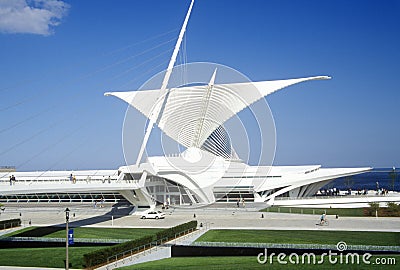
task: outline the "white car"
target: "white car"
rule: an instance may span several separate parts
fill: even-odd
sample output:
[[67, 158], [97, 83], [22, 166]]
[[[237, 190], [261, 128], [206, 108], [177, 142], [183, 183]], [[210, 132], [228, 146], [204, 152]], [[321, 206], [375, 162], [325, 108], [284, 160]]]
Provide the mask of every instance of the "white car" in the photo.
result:
[[151, 211], [144, 213], [141, 217], [141, 219], [160, 219], [165, 218], [165, 213], [164, 213], [160, 211]]

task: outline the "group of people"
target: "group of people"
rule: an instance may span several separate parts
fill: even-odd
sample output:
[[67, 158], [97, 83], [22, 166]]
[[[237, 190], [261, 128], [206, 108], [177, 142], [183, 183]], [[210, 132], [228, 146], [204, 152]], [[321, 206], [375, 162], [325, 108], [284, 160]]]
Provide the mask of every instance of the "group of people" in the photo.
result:
[[[72, 174], [70, 174], [68, 178], [71, 183], [75, 184], [77, 180], [75, 176]], [[111, 176], [108, 176], [107, 178], [104, 176], [103, 175], [102, 183], [105, 183], [107, 181], [109, 183], [111, 183]], [[91, 178], [90, 176], [87, 176], [85, 180], [86, 180], [86, 183], [90, 183], [92, 179]]]
[[76, 178], [77, 177], [73, 176], [73, 174], [70, 174], [69, 179], [71, 183], [75, 184], [76, 182]]
[[[367, 189], [359, 189], [356, 191], [354, 191], [350, 188], [340, 194], [340, 190], [334, 187], [335, 188], [323, 189], [319, 190], [316, 194], [318, 196], [330, 196], [349, 195], [367, 195], [368, 191]], [[380, 191], [382, 191], [382, 195], [385, 190], [386, 189], [378, 189], [378, 193]]]
[[[356, 195], [367, 195], [368, 194], [368, 190], [366, 189], [361, 189], [363, 190], [359, 189], [358, 189], [356, 193]], [[353, 194], [351, 193], [351, 189], [349, 189], [349, 195]]]
[[[331, 188], [327, 189], [322, 189], [318, 191], [315, 195], [318, 196], [329, 196], [348, 195], [368, 195], [368, 191], [367, 189], [363, 189], [353, 190], [350, 188], [349, 188], [341, 193], [340, 194], [340, 190], [336, 188]], [[388, 194], [388, 190], [384, 188], [379, 188], [378, 186], [376, 190], [375, 190], [377, 195], [382, 195], [384, 196]]]
[[15, 176], [13, 175], [11, 175], [10, 178], [10, 186], [13, 186], [11, 185], [15, 184], [16, 180]]
[[383, 195], [384, 196], [388, 194], [388, 190], [384, 188], [381, 188], [377, 190], [377, 195]]
[[105, 183], [107, 179], [108, 184], [109, 183], [111, 183], [111, 176], [108, 176], [108, 178], [103, 177], [102, 183]]
[[[103, 199], [102, 197], [99, 202], [100, 206], [100, 208], [101, 208], [105, 207], [103, 205], [105, 201], [104, 197]], [[98, 200], [95, 200], [94, 203], [94, 208], [97, 208], [98, 204]]]
[[[338, 190], [335, 186], [334, 188], [327, 189], [323, 189], [318, 192], [317, 195], [328, 196], [338, 196], [339, 194], [339, 188]], [[319, 193], [321, 194], [318, 194]]]
[[245, 207], [245, 201], [242, 197], [242, 200], [238, 199], [237, 202], [237, 207], [240, 207], [240, 202], [242, 202], [242, 206]]

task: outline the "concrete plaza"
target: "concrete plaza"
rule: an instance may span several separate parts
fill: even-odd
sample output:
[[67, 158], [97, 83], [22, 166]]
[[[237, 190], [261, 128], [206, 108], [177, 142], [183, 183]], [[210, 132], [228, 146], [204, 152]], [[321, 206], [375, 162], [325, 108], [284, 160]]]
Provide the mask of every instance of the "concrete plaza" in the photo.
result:
[[65, 215], [64, 211], [67, 206], [70, 210], [70, 226], [75, 227], [81, 226], [127, 228], [165, 227], [170, 227], [195, 219], [204, 226], [211, 229], [265, 229], [288, 230], [346, 230], [369, 231], [400, 231], [400, 223], [398, 218], [384, 217], [380, 218], [372, 217], [340, 217], [337, 219], [333, 216], [326, 216], [330, 222], [328, 226], [322, 226], [316, 225], [323, 210], [314, 215], [304, 214], [295, 214], [264, 212], [258, 212], [259, 207], [255, 207], [249, 204], [244, 207], [237, 208], [227, 205], [218, 205], [210, 207], [193, 209], [171, 209], [166, 210], [166, 218], [158, 220], [142, 220], [139, 215], [127, 215], [131, 209], [127, 208], [121, 208], [117, 209], [107, 205], [103, 207], [95, 207], [86, 205], [30, 205], [20, 205], [6, 206], [4, 211], [0, 213], [0, 220], [16, 218], [21, 218], [23, 227], [31, 226], [65, 226]]
[[[322, 210], [314, 215], [261, 212], [257, 211], [264, 205], [250, 204], [238, 208], [228, 204], [219, 204], [203, 208], [191, 209], [166, 209], [166, 218], [158, 220], [140, 219], [140, 215], [126, 215], [133, 209], [123, 207], [116, 209], [107, 204], [102, 207], [94, 207], [90, 205], [31, 205], [6, 205], [5, 210], [0, 212], [0, 220], [21, 218], [23, 227], [32, 226], [65, 226], [65, 210], [67, 206], [70, 210], [70, 226], [75, 227], [83, 226], [98, 227], [131, 228], [156, 228], [171, 227], [195, 219], [202, 224], [202, 230], [181, 239], [173, 240], [178, 244], [189, 244], [202, 234], [210, 229], [261, 229], [284, 230], [329, 230], [385, 231], [400, 232], [400, 223], [398, 218], [352, 217], [342, 217], [328, 216], [329, 226], [323, 226], [317, 225]], [[144, 255], [136, 256], [134, 260], [122, 260], [100, 268], [102, 269], [113, 269], [117, 267], [170, 257], [171, 249], [167, 246], [154, 249]], [[40, 269], [38, 268], [4, 267], [0, 266], [0, 269]], [[11, 231], [16, 229], [0, 230], [0, 235]]]

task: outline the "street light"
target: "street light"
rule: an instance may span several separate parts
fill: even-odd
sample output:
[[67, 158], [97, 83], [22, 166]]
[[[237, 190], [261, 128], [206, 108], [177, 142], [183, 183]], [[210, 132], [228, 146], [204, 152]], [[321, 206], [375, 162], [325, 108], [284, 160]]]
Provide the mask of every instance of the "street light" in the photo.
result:
[[68, 232], [69, 232], [68, 226], [69, 222], [69, 215], [70, 211], [69, 208], [67, 208], [65, 209], [66, 217], [66, 254], [65, 269], [68, 270], [69, 270], [69, 256], [68, 252], [69, 242]]

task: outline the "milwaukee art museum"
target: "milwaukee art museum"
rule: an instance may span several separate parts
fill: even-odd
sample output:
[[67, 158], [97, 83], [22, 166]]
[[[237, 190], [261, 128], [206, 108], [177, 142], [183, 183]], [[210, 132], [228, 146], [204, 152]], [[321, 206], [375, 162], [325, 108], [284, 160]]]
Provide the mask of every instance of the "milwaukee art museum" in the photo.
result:
[[[111, 92], [104, 95], [119, 97], [149, 119], [152, 113], [162, 107], [162, 112], [157, 122], [159, 129], [186, 149], [180, 154], [165, 156], [150, 156], [145, 161], [111, 170], [66, 171], [20, 172], [5, 172], [1, 174], [1, 202], [93, 202], [102, 200], [115, 203], [124, 200], [139, 208], [147, 209], [159, 203], [166, 203], [172, 205], [183, 205], [199, 206], [217, 202], [235, 202], [239, 199], [249, 202], [267, 202], [277, 197], [302, 197], [314, 195], [319, 189], [334, 179], [364, 172], [371, 168], [323, 168], [319, 165], [301, 166], [251, 166], [242, 161], [230, 143], [229, 136], [224, 127], [225, 122], [249, 105], [281, 89], [303, 82], [330, 79], [322, 76], [284, 80], [223, 84], [212, 84], [219, 71], [214, 71], [208, 84], [169, 89], [166, 101], [160, 98], [160, 89], [123, 92]], [[9, 178], [13, 174], [18, 181], [10, 186]], [[72, 174], [74, 179], [69, 179]]]
[[[308, 83], [312, 88], [312, 81], [331, 79], [327, 76], [317, 76], [291, 79], [253, 82], [249, 81], [239, 81], [231, 83], [219, 83], [219, 79], [225, 75], [222, 69], [212, 67], [203, 72], [208, 79], [191, 80], [187, 83], [174, 83], [174, 65], [188, 21], [193, 4], [192, 0], [168, 67], [160, 76], [161, 87], [155, 83], [144, 90], [121, 92], [109, 92], [104, 95], [118, 98], [129, 104], [129, 108], [148, 119], [147, 130], [124, 138], [142, 142], [136, 162], [127, 160], [127, 165], [114, 170], [56, 171], [23, 172], [11, 171], [0, 172], [0, 203], [93, 203], [101, 201], [108, 203], [128, 202], [138, 209], [148, 209], [164, 203], [177, 206], [201, 206], [221, 202], [235, 202], [242, 200], [249, 202], [266, 202], [272, 204], [276, 197], [304, 197], [314, 195], [319, 189], [335, 179], [365, 172], [372, 168], [323, 168], [319, 165], [295, 166], [273, 166], [272, 162], [257, 162], [257, 165], [249, 165], [234, 147], [229, 130], [226, 125], [230, 120], [254, 104], [264, 100], [266, 96], [288, 87], [293, 88], [300, 83]], [[150, 135], [155, 126], [174, 143], [179, 146], [174, 154], [142, 157]], [[248, 138], [243, 137], [242, 141], [247, 144]], [[263, 126], [264, 121], [259, 121], [259, 125]], [[13, 175], [17, 181], [11, 181]]]

